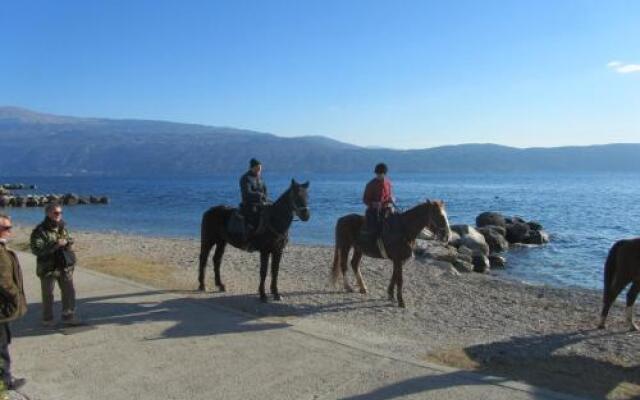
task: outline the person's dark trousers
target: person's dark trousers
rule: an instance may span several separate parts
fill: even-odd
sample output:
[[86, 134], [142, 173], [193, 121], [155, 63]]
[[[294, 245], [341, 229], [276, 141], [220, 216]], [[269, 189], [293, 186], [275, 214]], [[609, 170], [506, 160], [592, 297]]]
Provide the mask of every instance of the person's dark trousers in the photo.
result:
[[9, 345], [11, 342], [11, 333], [9, 323], [0, 323], [0, 377], [3, 383], [2, 387], [6, 389], [11, 379], [11, 361], [9, 351]]
[[381, 223], [380, 212], [375, 209], [366, 209], [366, 220], [367, 232], [377, 237], [381, 232], [381, 227], [382, 229]]
[[43, 321], [49, 321], [53, 320], [53, 309], [54, 297], [53, 293], [56, 280], [60, 289], [63, 309], [62, 313], [63, 317], [73, 316], [75, 312], [75, 291], [73, 283], [72, 272], [67, 273], [61, 273], [60, 276], [47, 276], [41, 278], [42, 303], [43, 311]]

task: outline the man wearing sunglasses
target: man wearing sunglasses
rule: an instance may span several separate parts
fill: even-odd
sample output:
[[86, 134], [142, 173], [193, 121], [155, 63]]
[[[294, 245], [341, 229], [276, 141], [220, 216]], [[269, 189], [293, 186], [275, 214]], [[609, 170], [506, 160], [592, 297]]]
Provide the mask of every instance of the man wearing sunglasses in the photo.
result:
[[15, 253], [7, 248], [8, 241], [11, 235], [12, 226], [10, 217], [0, 213], [0, 379], [0, 399], [8, 398], [7, 390], [17, 389], [25, 384], [25, 379], [13, 378], [11, 374], [11, 361], [8, 348], [11, 341], [11, 333], [9, 323], [21, 317], [26, 313], [27, 307], [23, 286], [22, 273], [18, 259]]
[[75, 289], [73, 283], [73, 276], [74, 264], [69, 262], [65, 252], [73, 254], [71, 248], [73, 241], [62, 217], [63, 213], [61, 205], [51, 202], [45, 209], [46, 216], [43, 222], [34, 229], [31, 235], [30, 244], [31, 250], [37, 258], [37, 268], [36, 272], [41, 281], [42, 304], [43, 308], [42, 322], [45, 327], [50, 327], [54, 325], [53, 313], [54, 291], [55, 282], [57, 282], [61, 292], [62, 304], [62, 322], [66, 325], [75, 325], [79, 324], [75, 314]]

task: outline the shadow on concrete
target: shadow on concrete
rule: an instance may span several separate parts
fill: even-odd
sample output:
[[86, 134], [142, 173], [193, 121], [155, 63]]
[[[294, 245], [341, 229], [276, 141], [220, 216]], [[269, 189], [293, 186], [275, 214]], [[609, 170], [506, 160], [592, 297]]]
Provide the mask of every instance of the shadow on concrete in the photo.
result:
[[[169, 338], [216, 335], [232, 333], [250, 332], [286, 328], [290, 324], [258, 321], [254, 318], [237, 314], [214, 306], [211, 302], [211, 298], [199, 298], [195, 297], [173, 298], [156, 301], [153, 296], [169, 293], [164, 291], [148, 291], [142, 292], [79, 299], [77, 303], [78, 312], [84, 323], [93, 327], [110, 324], [129, 325], [163, 321], [176, 322], [173, 326], [165, 330], [159, 338]], [[54, 328], [43, 328], [40, 322], [42, 307], [41, 303], [30, 303], [28, 315], [14, 324], [14, 337], [47, 335], [57, 333], [65, 333], [67, 328], [63, 328], [60, 323]], [[59, 314], [60, 305], [57, 301], [53, 309]]]
[[[635, 365], [625, 366], [607, 360], [603, 360], [572, 354], [571, 346], [579, 346], [582, 341], [620, 334], [629, 334], [589, 330], [570, 333], [553, 334], [523, 337], [516, 337], [503, 341], [472, 346], [465, 349], [467, 356], [478, 364], [481, 372], [505, 377], [532, 385], [594, 398], [640, 399], [640, 360]], [[636, 337], [640, 341], [640, 334]]]
[[450, 373], [422, 376], [408, 379], [385, 386], [369, 392], [353, 396], [339, 398], [342, 400], [386, 400], [400, 398], [406, 396], [424, 394], [442, 389], [448, 389], [458, 386], [474, 386], [486, 384], [495, 384], [506, 381], [506, 379], [487, 378], [486, 381], [479, 380], [479, 375], [477, 376], [465, 371], [459, 371]]
[[[160, 321], [171, 321], [176, 323], [161, 335], [166, 338], [214, 335], [286, 328], [291, 325], [281, 321], [266, 321], [261, 319], [268, 317], [299, 317], [312, 314], [334, 312], [371, 307], [385, 307], [379, 301], [366, 299], [325, 304], [309, 303], [288, 304], [284, 301], [278, 302], [261, 303], [257, 295], [249, 294], [227, 295], [223, 293], [211, 294], [199, 294], [195, 292], [185, 292], [192, 295], [184, 298], [185, 291], [148, 290], [147, 291], [77, 299], [78, 313], [83, 322], [92, 327], [108, 324], [128, 325]], [[71, 334], [84, 329], [63, 328], [60, 322], [55, 328], [45, 328], [41, 326], [42, 303], [30, 303], [27, 315], [14, 324], [15, 337], [47, 335], [57, 333]], [[177, 295], [181, 296], [158, 301], [156, 296], [165, 294]], [[60, 316], [60, 302], [54, 303], [54, 315]], [[284, 293], [284, 298], [304, 295], [302, 293]]]
[[[478, 364], [477, 373], [491, 375], [486, 377], [463, 371], [417, 377], [394, 383], [366, 393], [342, 398], [342, 400], [383, 400], [400, 398], [405, 396], [425, 394], [436, 390], [459, 386], [493, 384], [508, 380], [522, 382], [532, 386], [531, 394], [534, 398], [549, 399], [549, 393], [542, 388], [587, 398], [605, 399], [607, 398], [640, 400], [640, 361], [635, 365], [626, 367], [607, 361], [582, 356], [558, 354], [558, 350], [575, 345], [582, 341], [616, 333], [607, 332], [581, 331], [581, 332], [512, 338], [508, 340], [469, 347], [463, 350], [469, 358]], [[490, 376], [499, 376], [504, 378], [495, 378]]]

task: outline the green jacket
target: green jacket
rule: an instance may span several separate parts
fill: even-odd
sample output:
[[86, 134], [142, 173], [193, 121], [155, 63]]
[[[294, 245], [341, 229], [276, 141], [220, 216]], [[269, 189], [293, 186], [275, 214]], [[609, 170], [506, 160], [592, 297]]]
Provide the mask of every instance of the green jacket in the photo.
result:
[[0, 241], [0, 323], [8, 322], [16, 319], [24, 315], [27, 310], [26, 298], [24, 293], [22, 271], [18, 259], [14, 252], [6, 248], [5, 244]]
[[[36, 273], [39, 278], [56, 274], [55, 258], [54, 254], [57, 249], [57, 242], [61, 239], [66, 239], [69, 247], [73, 244], [73, 240], [66, 228], [53, 227], [45, 221], [37, 226], [31, 233], [30, 242], [30, 247], [32, 252], [37, 258], [37, 266]], [[69, 270], [74, 269], [71, 266]]]

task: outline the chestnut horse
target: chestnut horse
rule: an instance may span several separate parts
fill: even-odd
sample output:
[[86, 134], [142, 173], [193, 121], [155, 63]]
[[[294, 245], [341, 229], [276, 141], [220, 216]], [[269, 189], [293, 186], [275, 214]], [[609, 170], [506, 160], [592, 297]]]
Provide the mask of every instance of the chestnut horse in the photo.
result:
[[[277, 284], [279, 266], [284, 249], [288, 241], [288, 231], [293, 220], [294, 213], [303, 221], [308, 221], [310, 217], [310, 212], [307, 205], [308, 199], [307, 190], [310, 182], [300, 184], [292, 180], [290, 186], [273, 204], [268, 206], [263, 210], [265, 221], [265, 229], [251, 240], [252, 248], [260, 251], [260, 280], [259, 291], [261, 301], [266, 302], [265, 283], [270, 257], [271, 259], [271, 290], [274, 300], [280, 300]], [[205, 272], [209, 254], [213, 246], [216, 246], [213, 258], [215, 283], [219, 290], [223, 292], [227, 289], [221, 280], [220, 269], [223, 255], [227, 243], [241, 249], [246, 249], [247, 243], [240, 241], [227, 231], [227, 223], [234, 209], [226, 206], [217, 206], [209, 209], [203, 214], [201, 228], [201, 245], [199, 271], [199, 291], [205, 291]]]
[[604, 275], [604, 286], [603, 305], [599, 327], [601, 329], [605, 329], [605, 323], [610, 307], [623, 289], [631, 283], [631, 286], [626, 295], [626, 317], [630, 330], [636, 331], [640, 330], [640, 328], [633, 320], [633, 306], [640, 291], [640, 238], [621, 240], [614, 244], [610, 250], [605, 264]]
[[360, 271], [360, 262], [363, 254], [373, 258], [390, 258], [393, 263], [393, 271], [388, 290], [389, 299], [393, 301], [394, 291], [397, 287], [397, 302], [400, 307], [406, 307], [402, 297], [403, 277], [403, 264], [412, 257], [415, 240], [420, 232], [426, 227], [436, 234], [440, 240], [448, 241], [451, 234], [448, 221], [443, 202], [438, 200], [432, 201], [427, 200], [405, 212], [392, 216], [397, 222], [393, 228], [383, 231], [382, 238], [384, 255], [375, 245], [368, 249], [362, 247], [358, 242], [358, 237], [365, 222], [363, 215], [349, 214], [338, 219], [335, 230], [335, 250], [332, 271], [332, 281], [334, 286], [342, 274], [345, 291], [353, 291], [347, 277], [347, 263], [350, 250], [354, 249], [351, 264], [361, 293], [367, 293], [367, 288]]

